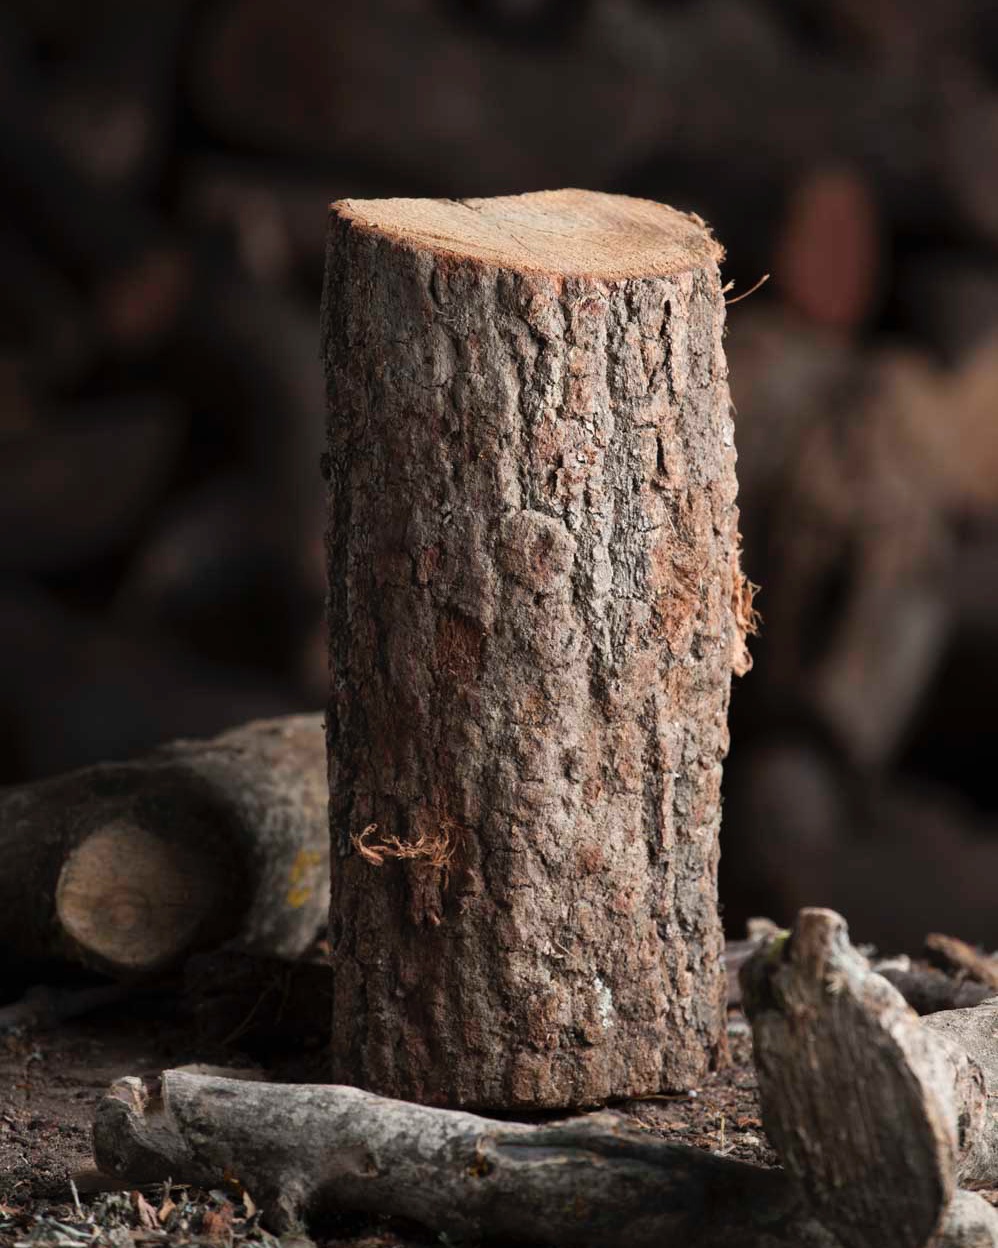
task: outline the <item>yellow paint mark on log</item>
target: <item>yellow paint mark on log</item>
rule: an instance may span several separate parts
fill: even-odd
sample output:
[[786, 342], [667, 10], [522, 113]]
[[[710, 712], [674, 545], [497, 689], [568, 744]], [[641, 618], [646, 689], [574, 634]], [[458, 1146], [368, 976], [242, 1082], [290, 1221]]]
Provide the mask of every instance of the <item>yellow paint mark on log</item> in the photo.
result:
[[289, 889], [286, 895], [286, 902], [289, 907], [296, 909], [303, 907], [312, 896], [314, 882], [309, 877], [322, 862], [322, 855], [316, 850], [300, 849], [289, 871]]

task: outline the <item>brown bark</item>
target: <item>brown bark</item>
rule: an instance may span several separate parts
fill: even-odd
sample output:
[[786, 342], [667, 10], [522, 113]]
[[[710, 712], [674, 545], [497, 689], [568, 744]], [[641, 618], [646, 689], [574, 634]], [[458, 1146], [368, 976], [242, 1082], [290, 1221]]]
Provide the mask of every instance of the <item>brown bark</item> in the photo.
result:
[[817, 1217], [851, 1248], [865, 1248], [873, 1242], [891, 1248], [922, 1248], [942, 1226], [958, 1182], [970, 1187], [993, 1187], [998, 1176], [998, 1057], [994, 1038], [998, 1004], [944, 1011], [919, 1019], [899, 994], [849, 943], [845, 920], [830, 910], [802, 909], [792, 931], [776, 937], [745, 965], [742, 976], [745, 1007], [751, 1021], [764, 1124], [790, 1175], [801, 1184]]
[[31, 785], [0, 790], [0, 947], [12, 962], [66, 959], [124, 976], [161, 968], [193, 949], [234, 937], [243, 948], [292, 956], [301, 952], [314, 938], [326, 910], [328, 867], [324, 760], [320, 717], [303, 716], [252, 723], [209, 741], [175, 742], [135, 762], [100, 765]]
[[[350, 1209], [412, 1219], [461, 1242], [628, 1248], [843, 1248], [843, 1244], [809, 1212], [798, 1187], [786, 1175], [661, 1140], [608, 1112], [544, 1126], [504, 1122], [383, 1099], [350, 1087], [275, 1084], [172, 1071], [149, 1083], [134, 1077], [119, 1080], [98, 1105], [94, 1135], [96, 1160], [102, 1172], [129, 1186], [166, 1180], [211, 1188], [235, 1177], [252, 1194], [267, 1226], [279, 1233], [294, 1231], [303, 1219]], [[959, 1191], [947, 1207], [935, 1248], [988, 1248], [998, 1243], [998, 1215], [977, 1195]]]
[[693, 1086], [723, 1046], [723, 983], [716, 885], [719, 791], [731, 668], [743, 669], [746, 592], [738, 567], [733, 439], [721, 335], [720, 250], [699, 221], [646, 201], [569, 191], [486, 201], [345, 201], [333, 206], [325, 299], [325, 345], [329, 382], [329, 621], [333, 680], [328, 719], [334, 875], [334, 1078], [395, 1096], [450, 1104], [559, 1106]]

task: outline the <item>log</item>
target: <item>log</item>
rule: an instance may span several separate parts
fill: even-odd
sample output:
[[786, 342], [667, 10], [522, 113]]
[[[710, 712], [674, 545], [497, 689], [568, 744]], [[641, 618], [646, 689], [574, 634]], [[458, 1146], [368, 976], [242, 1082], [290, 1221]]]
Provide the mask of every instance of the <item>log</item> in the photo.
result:
[[[993, 400], [998, 378], [998, 331], [993, 329], [967, 351], [956, 371], [933, 374], [926, 368], [909, 376], [906, 388], [897, 385], [896, 417], [899, 427], [899, 438], [908, 444], [907, 453], [920, 464], [923, 478], [945, 507], [959, 514], [989, 521], [998, 506], [998, 442], [993, 419]], [[944, 436], [938, 425], [945, 416], [950, 422], [948, 436]]]
[[942, 1011], [974, 1007], [995, 994], [995, 989], [956, 978], [933, 968], [919, 968], [903, 969], [889, 966], [874, 966], [876, 971], [891, 983], [918, 1014], [925, 1015]]
[[[302, 1220], [352, 1210], [409, 1218], [460, 1242], [628, 1248], [842, 1248], [841, 1242], [804, 1210], [800, 1190], [784, 1174], [661, 1140], [608, 1111], [549, 1125], [504, 1122], [384, 1099], [351, 1087], [267, 1083], [172, 1070], [149, 1082], [132, 1076], [117, 1081], [98, 1104], [94, 1132], [95, 1156], [100, 1170], [126, 1187], [166, 1180], [211, 1188], [236, 1178], [260, 1208], [266, 1226], [280, 1234], [296, 1231]], [[935, 1248], [983, 1248], [998, 1243], [998, 1215], [976, 1194], [961, 1191], [950, 1205]]]
[[467, 24], [484, 35], [530, 49], [563, 45], [587, 17], [592, 5], [591, 0], [519, 0], [512, 4], [505, 0], [438, 0], [438, 7], [451, 12], [456, 20]]
[[153, 0], [139, 11], [126, 0], [110, 0], [97, 23], [88, 23], [72, 42], [70, 55], [47, 77], [43, 127], [71, 165], [92, 182], [134, 195], [153, 193], [164, 168], [173, 134], [172, 109], [188, 7], [187, 0]]
[[752, 1027], [764, 1126], [792, 1178], [801, 1184], [816, 1216], [850, 1248], [876, 1243], [898, 1248], [920, 1248], [939, 1230], [958, 1182], [970, 1187], [994, 1187], [998, 1179], [998, 1053], [994, 1040], [998, 1003], [936, 1013], [920, 1020], [896, 990], [850, 945], [845, 921], [831, 910], [803, 909], [792, 930], [771, 940], [742, 970], [743, 999]]
[[777, 924], [765, 918], [754, 918], [749, 921], [746, 939], [735, 941], [727, 940], [722, 955], [722, 963], [724, 967], [726, 979], [726, 1003], [729, 1008], [741, 1005], [741, 995], [740, 972], [742, 967], [774, 933], [780, 930]]
[[900, 266], [895, 280], [898, 287], [898, 300], [907, 330], [927, 342], [948, 364], [958, 364], [966, 354], [998, 328], [998, 268], [989, 252], [983, 249], [951, 249], [926, 253], [918, 252]]
[[333, 1077], [389, 1095], [462, 1106], [578, 1106], [694, 1085], [723, 1049], [724, 990], [716, 886], [720, 780], [731, 672], [745, 670], [749, 596], [738, 565], [733, 438], [721, 338], [720, 249], [699, 220], [649, 202], [574, 190], [481, 201], [341, 201], [332, 207], [323, 320], [329, 397], [330, 818], [335, 857], [331, 928], [334, 968]]
[[[993, 333], [966, 352], [959, 369], [944, 371], [916, 352], [882, 351], [870, 357], [851, 383], [861, 387], [849, 419], [843, 419], [843, 399], [820, 414], [801, 438], [793, 470], [786, 473], [770, 522], [772, 565], [761, 574], [766, 583], [769, 625], [764, 656], [770, 685], [800, 704], [836, 738], [840, 749], [857, 767], [882, 768], [900, 754], [914, 718], [939, 673], [968, 595], [958, 584], [978, 585], [975, 567], [962, 568], [956, 561], [994, 514], [998, 493], [998, 438], [994, 433], [993, 398], [998, 380], [998, 336]], [[750, 458], [755, 443], [749, 419], [746, 440]]]
[[0, 790], [0, 847], [5, 868], [0, 878], [0, 942], [5, 962], [70, 960], [122, 977], [162, 969], [193, 949], [231, 939], [248, 949], [294, 957], [312, 943], [326, 911], [328, 867], [324, 758], [320, 718], [314, 715], [251, 723], [210, 741], [177, 741], [138, 761], [100, 765], [30, 785]]
[[[46, 257], [35, 253], [24, 236], [9, 227], [0, 230], [0, 262], [5, 278], [0, 294], [0, 312], [9, 337], [21, 345], [26, 357], [26, 375], [36, 396], [44, 394], [55, 386], [76, 381], [93, 361], [92, 329], [88, 324], [83, 302], [75, 289]], [[9, 414], [5, 413], [4, 422], [9, 423]]]
[[54, 1029], [71, 1019], [88, 1014], [105, 1006], [120, 1004], [127, 996], [131, 987], [120, 983], [102, 983], [81, 987], [57, 987], [46, 985], [36, 985], [17, 1000], [0, 1007], [0, 1037], [9, 1032], [35, 1032]]
[[[336, 169], [363, 160], [375, 169], [394, 170], [394, 185], [431, 188], [453, 182], [457, 173], [479, 194], [572, 172], [604, 182], [673, 126], [663, 115], [674, 97], [666, 88], [668, 67], [638, 65], [590, 21], [578, 22], [590, 5], [564, 5], [572, 27], [582, 26], [568, 56], [535, 43], [526, 46], [484, 37], [476, 22], [456, 22], [436, 0], [380, 3], [337, 10], [319, 0], [295, 0], [278, 18], [266, 0], [227, 0], [210, 8], [194, 25], [188, 78], [193, 112], [203, 127], [231, 147], [309, 158]], [[418, 101], [418, 107], [397, 109], [398, 97]], [[633, 70], [625, 87], [620, 76], [625, 65]], [[571, 117], [559, 103], [573, 97]], [[505, 88], [515, 76], [517, 92]], [[465, 160], [473, 146], [476, 160]]]
[[[159, 631], [170, 635], [201, 656], [247, 669], [289, 672], [301, 662], [301, 651], [310, 626], [321, 621], [324, 578], [321, 535], [316, 535], [314, 560], [302, 558], [301, 527], [294, 517], [266, 504], [256, 479], [245, 472], [215, 475], [191, 490], [176, 495], [163, 509], [118, 586], [112, 616], [137, 634]], [[328, 677], [319, 694], [308, 704], [321, 705]], [[253, 619], [253, 629], [240, 628], [240, 620]]]
[[[34, 66], [20, 56], [15, 71], [0, 77], [0, 172], [4, 178], [6, 213], [24, 238], [92, 298], [96, 335], [114, 349], [128, 351], [158, 342], [168, 335], [191, 295], [192, 257], [170, 238], [161, 221], [128, 197], [96, 184], [73, 168], [56, 145], [49, 141], [38, 119], [45, 108]], [[65, 212], [66, 203], [73, 203], [73, 213]]]
[[867, 391], [846, 421], [840, 412], [815, 426], [805, 440], [774, 519], [780, 575], [768, 583], [769, 648], [780, 665], [783, 687], [797, 691], [849, 760], [859, 767], [881, 767], [896, 754], [919, 699], [938, 670], [950, 628], [949, 610], [941, 586], [952, 545], [928, 461], [913, 449], [907, 428], [941, 417], [932, 389], [933, 371], [918, 357], [883, 353], [867, 368]]
[[[746, 524], [759, 526], [765, 514], [781, 496], [800, 449], [814, 426], [835, 420], [844, 399], [862, 382], [863, 356], [841, 336], [822, 330], [781, 306], [767, 306], [752, 299], [740, 305], [738, 317], [732, 317], [725, 343], [738, 425], [738, 477]], [[757, 561], [765, 555], [762, 540], [754, 554]]]

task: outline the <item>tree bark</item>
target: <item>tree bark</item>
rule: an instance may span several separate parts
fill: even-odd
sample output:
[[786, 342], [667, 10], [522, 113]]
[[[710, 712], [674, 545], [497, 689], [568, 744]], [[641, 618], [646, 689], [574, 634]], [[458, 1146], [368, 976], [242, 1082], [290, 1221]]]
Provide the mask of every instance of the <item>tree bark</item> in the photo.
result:
[[998, 1178], [998, 1047], [995, 1042], [998, 1003], [938, 1012], [921, 1019], [850, 944], [844, 919], [828, 909], [801, 910], [792, 931], [774, 938], [742, 968], [743, 998], [751, 1022], [764, 1125], [790, 1176], [800, 1183], [817, 1218], [851, 1248], [880, 1244], [887, 1248], [922, 1248], [943, 1225], [957, 1185], [993, 1188]]
[[332, 208], [323, 321], [329, 390], [329, 616], [332, 682], [328, 721], [333, 849], [334, 1077], [392, 1096], [464, 1106], [568, 1106], [693, 1086], [723, 1048], [723, 981], [716, 890], [720, 782], [731, 671], [747, 667], [743, 635], [752, 611], [738, 562], [733, 435], [722, 343], [721, 251], [700, 221], [644, 200], [568, 191], [480, 201], [342, 201]]
[[[409, 1218], [460, 1242], [628, 1248], [842, 1248], [842, 1243], [810, 1213], [799, 1188], [787, 1175], [661, 1140], [609, 1112], [543, 1126], [505, 1122], [384, 1099], [349, 1087], [275, 1084], [173, 1070], [150, 1082], [132, 1076], [118, 1081], [98, 1105], [94, 1134], [96, 1161], [102, 1172], [129, 1186], [170, 1180], [208, 1187], [237, 1178], [261, 1209], [266, 1226], [280, 1234], [297, 1229], [301, 1221], [346, 1210]], [[998, 1215], [977, 1195], [959, 1191], [947, 1209], [934, 1248], [988, 1248], [998, 1243]]]
[[320, 717], [311, 715], [251, 723], [208, 741], [176, 741], [137, 761], [96, 766], [45, 781], [0, 792], [0, 947], [11, 962], [68, 959], [120, 976], [161, 969], [190, 950], [234, 938], [244, 948], [294, 957], [313, 941], [322, 921], [328, 900], [328, 840], [325, 761]]

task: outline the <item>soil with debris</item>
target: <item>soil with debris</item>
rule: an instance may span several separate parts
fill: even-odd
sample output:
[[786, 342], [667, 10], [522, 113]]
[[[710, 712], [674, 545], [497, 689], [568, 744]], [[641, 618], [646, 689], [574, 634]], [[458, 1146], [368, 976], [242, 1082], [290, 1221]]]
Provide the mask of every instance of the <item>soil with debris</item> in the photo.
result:
[[[244, 1243], [276, 1244], [263, 1227], [251, 1194], [236, 1187], [207, 1191], [161, 1185], [132, 1192], [108, 1191], [94, 1169], [90, 1132], [96, 1101], [113, 1080], [127, 1074], [148, 1074], [196, 1061], [246, 1067], [254, 1055], [205, 1045], [169, 996], [131, 1000], [46, 1033], [0, 1036], [0, 1248], [47, 1246], [54, 1248], [129, 1248], [133, 1245], [205, 1243], [227, 1248]], [[629, 1101], [615, 1107], [638, 1125], [669, 1140], [770, 1167], [777, 1159], [762, 1135], [749, 1031], [740, 1013], [733, 1010], [729, 1025], [731, 1063], [685, 1095]], [[346, 1214], [334, 1224], [309, 1228], [317, 1243], [327, 1248], [410, 1248], [442, 1242], [431, 1229]], [[317, 1044], [295, 1059], [272, 1054], [266, 1064], [268, 1075], [279, 1080], [322, 1081], [325, 1053]]]

